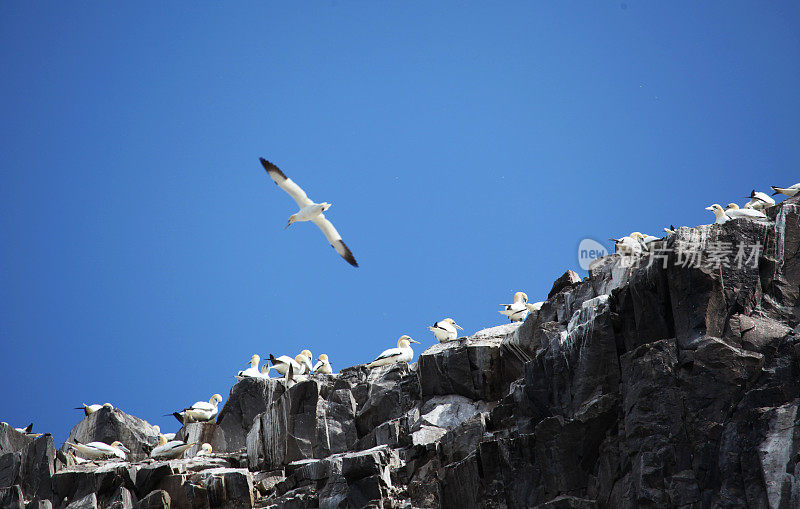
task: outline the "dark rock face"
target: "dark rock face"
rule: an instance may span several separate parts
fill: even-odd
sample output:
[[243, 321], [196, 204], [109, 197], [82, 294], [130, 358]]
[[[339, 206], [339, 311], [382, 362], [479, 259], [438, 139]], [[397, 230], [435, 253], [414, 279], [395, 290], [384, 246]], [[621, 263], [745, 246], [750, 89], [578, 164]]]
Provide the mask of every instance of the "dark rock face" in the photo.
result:
[[[119, 409], [102, 408], [83, 419], [72, 429], [67, 441], [72, 442], [76, 440], [80, 443], [87, 443], [97, 441], [109, 444], [116, 440], [122, 442], [131, 452], [129, 459], [137, 460], [147, 458], [149, 453], [158, 443], [158, 435], [154, 427], [146, 421], [126, 413]], [[71, 450], [69, 446], [65, 445], [61, 448], [62, 453]]]
[[[482, 330], [469, 338], [435, 345], [422, 352], [416, 365], [347, 368], [337, 375], [318, 376], [287, 388], [282, 380], [245, 380], [234, 386], [217, 422], [190, 424], [179, 435], [194, 441], [211, 443], [218, 455], [186, 460], [90, 463], [78, 465], [54, 448], [49, 435], [34, 439], [0, 427], [0, 506], [21, 507], [34, 498], [57, 507], [273, 507], [280, 508], [421, 507], [493, 508], [800, 507], [800, 211], [800, 197], [767, 210], [770, 221], [735, 220], [726, 224], [685, 228], [651, 245], [651, 253], [635, 258], [615, 254], [595, 262], [584, 281], [569, 271], [556, 281], [546, 303], [523, 322]], [[103, 411], [72, 430], [81, 441], [120, 439], [141, 456], [154, 444], [154, 434], [131, 416]]]

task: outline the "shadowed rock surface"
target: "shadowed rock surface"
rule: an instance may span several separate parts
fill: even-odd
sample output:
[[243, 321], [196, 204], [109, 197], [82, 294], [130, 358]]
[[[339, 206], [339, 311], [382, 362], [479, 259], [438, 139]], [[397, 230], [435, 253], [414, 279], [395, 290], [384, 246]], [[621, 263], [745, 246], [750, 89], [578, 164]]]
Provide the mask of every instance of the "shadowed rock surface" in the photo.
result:
[[[77, 424], [70, 436], [83, 441], [119, 439], [136, 453], [133, 463], [110, 461], [77, 465], [63, 452], [56, 453], [49, 434], [33, 440], [7, 427], [0, 428], [0, 504], [4, 507], [50, 507], [215, 507], [338, 508], [361, 507], [549, 508], [724, 507], [800, 508], [800, 305], [800, 199], [790, 199], [767, 210], [769, 221], [736, 220], [725, 224], [684, 228], [652, 245], [651, 253], [634, 260], [615, 254], [594, 262], [587, 279], [568, 271], [557, 280], [544, 306], [521, 323], [491, 327], [468, 338], [430, 346], [414, 364], [367, 368], [363, 364], [288, 387], [280, 380], [244, 380], [233, 387], [216, 423], [190, 424], [178, 436], [215, 446], [212, 457], [155, 462], [144, 458], [156, 439], [146, 423], [116, 410], [102, 410]], [[751, 258], [752, 246], [761, 246]]]

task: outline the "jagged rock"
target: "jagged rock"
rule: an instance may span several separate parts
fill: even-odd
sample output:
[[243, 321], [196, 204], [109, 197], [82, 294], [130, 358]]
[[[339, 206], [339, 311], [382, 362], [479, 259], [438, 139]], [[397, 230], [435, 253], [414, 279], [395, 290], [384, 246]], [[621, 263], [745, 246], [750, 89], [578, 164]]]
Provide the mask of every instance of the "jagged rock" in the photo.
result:
[[184, 453], [184, 457], [191, 458], [199, 451], [203, 443], [209, 443], [212, 447], [214, 452], [224, 452], [227, 450], [225, 434], [221, 426], [212, 422], [200, 422], [196, 423], [190, 423], [181, 428], [176, 435], [176, 440], [181, 440], [187, 443], [195, 443], [197, 444]]
[[127, 488], [120, 486], [117, 490], [102, 506], [107, 509], [133, 509], [135, 505], [135, 498], [131, 492]]
[[48, 500], [37, 500], [29, 502], [25, 505], [25, 509], [53, 509], [52, 501]]
[[97, 509], [98, 507], [96, 495], [93, 492], [83, 497], [70, 503], [66, 507], [66, 509]]
[[23, 449], [21, 457], [20, 474], [23, 491], [28, 498], [50, 498], [52, 494], [52, 477], [55, 472], [55, 448], [52, 435], [45, 434], [37, 438]]
[[[81, 443], [86, 443], [97, 441], [109, 444], [117, 440], [123, 443], [131, 452], [129, 459], [134, 460], [146, 458], [157, 443], [157, 431], [148, 422], [117, 409], [102, 408], [83, 419], [72, 429], [67, 441], [71, 442], [75, 440]], [[70, 449], [65, 443], [60, 450], [65, 452]]]
[[364, 436], [379, 425], [390, 420], [400, 417], [412, 407], [419, 396], [419, 382], [416, 374], [404, 362], [391, 365], [378, 367], [371, 370], [364, 384], [368, 387], [366, 399], [359, 409], [355, 418], [356, 428], [360, 436]]
[[555, 295], [563, 290], [581, 282], [580, 276], [572, 270], [568, 270], [560, 277], [555, 281], [552, 288], [548, 294], [548, 299], [552, 298]]
[[0, 488], [0, 507], [11, 509], [24, 509], [24, 500], [22, 488], [18, 485]]
[[249, 508], [253, 507], [254, 502], [253, 495], [254, 490], [253, 477], [247, 469], [225, 468], [213, 468], [196, 473], [190, 476], [190, 481], [202, 485], [208, 493], [210, 507], [221, 507], [230, 509]]
[[216, 419], [225, 436], [227, 450], [233, 451], [242, 449], [246, 447], [248, 433], [251, 429], [256, 416], [266, 411], [269, 403], [278, 399], [285, 392], [285, 387], [281, 379], [260, 379], [249, 377], [239, 382], [233, 386], [226, 402]]
[[4, 422], [0, 422], [0, 456], [8, 453], [21, 451], [26, 446], [34, 440], [34, 437], [27, 435], [16, 430], [15, 428]]
[[168, 493], [163, 490], [155, 490], [142, 498], [136, 506], [136, 509], [170, 509], [171, 505], [171, 499]]

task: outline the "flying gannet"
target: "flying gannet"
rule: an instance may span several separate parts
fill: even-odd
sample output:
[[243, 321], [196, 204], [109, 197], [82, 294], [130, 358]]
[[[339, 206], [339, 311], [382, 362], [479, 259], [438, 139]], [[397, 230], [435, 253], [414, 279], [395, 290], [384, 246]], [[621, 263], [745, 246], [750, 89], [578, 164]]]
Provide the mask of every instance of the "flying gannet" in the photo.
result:
[[85, 444], [66, 442], [66, 444], [70, 446], [82, 455], [86, 459], [94, 460], [115, 457], [125, 460], [127, 459], [126, 453], [132, 452], [119, 441], [114, 441], [111, 445], [101, 442], [92, 442]]
[[756, 192], [754, 188], [749, 197], [750, 199], [747, 203], [744, 208], [752, 208], [758, 210], [762, 210], [769, 207], [775, 205], [775, 200], [765, 193], [761, 192]]
[[213, 420], [216, 416], [218, 412], [218, 405], [222, 400], [221, 394], [214, 394], [208, 402], [203, 401], [199, 401], [195, 403], [190, 407], [178, 412], [171, 414], [183, 424], [194, 422], [205, 422]]
[[196, 442], [192, 443], [188, 443], [178, 440], [168, 441], [164, 435], [159, 435], [159, 444], [150, 452], [150, 457], [156, 459], [176, 459], [181, 457], [183, 453], [196, 444]]
[[200, 449], [196, 452], [195, 457], [202, 456], [206, 456], [211, 455], [213, 449], [210, 443], [203, 443]]
[[772, 197], [778, 194], [782, 194], [787, 196], [792, 197], [796, 195], [800, 192], [800, 182], [787, 188], [783, 188], [772, 186], [771, 187], [774, 191]]
[[526, 305], [528, 297], [524, 292], [519, 291], [514, 294], [514, 300], [513, 304], [501, 304], [505, 309], [498, 312], [507, 316], [511, 322], [515, 322], [522, 321], [526, 318], [529, 311]]
[[278, 167], [261, 157], [260, 162], [271, 178], [294, 199], [300, 208], [299, 212], [290, 216], [286, 229], [294, 222], [311, 221], [318, 226], [336, 252], [354, 267], [359, 267], [352, 253], [343, 241], [338, 232], [330, 221], [325, 218], [323, 212], [328, 210], [331, 206], [329, 202], [316, 203], [309, 199], [303, 189], [286, 176]]
[[439, 342], [443, 342], [455, 340], [458, 335], [457, 329], [464, 331], [460, 326], [455, 323], [450, 317], [437, 322], [436, 322], [428, 329], [433, 332], [435, 337]]
[[85, 403], [80, 407], [76, 407], [74, 409], [83, 410], [86, 416], [87, 416], [103, 408], [107, 408], [113, 410], [114, 408], [112, 404], [108, 403], [87, 405]]
[[366, 366], [373, 367], [402, 362], [410, 362], [413, 358], [414, 353], [410, 345], [412, 343], [421, 344], [407, 335], [403, 335], [398, 339], [397, 348], [388, 349], [383, 352], [373, 361]]
[[313, 370], [315, 374], [332, 374], [333, 371], [327, 355], [328, 354], [320, 354], [318, 357], [318, 362], [314, 365]]
[[724, 212], [729, 218], [734, 219], [742, 218], [759, 219], [763, 219], [767, 217], [762, 211], [751, 208], [740, 208], [736, 203], [730, 203]]

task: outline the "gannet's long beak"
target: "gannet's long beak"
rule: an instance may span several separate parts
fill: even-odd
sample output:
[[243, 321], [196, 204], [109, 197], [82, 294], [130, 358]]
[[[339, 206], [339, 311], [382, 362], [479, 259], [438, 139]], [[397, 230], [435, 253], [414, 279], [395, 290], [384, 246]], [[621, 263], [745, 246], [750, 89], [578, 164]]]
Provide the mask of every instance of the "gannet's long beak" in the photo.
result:
[[127, 453], [131, 453], [131, 452], [126, 446], [122, 445], [121, 445], [117, 448]]
[[413, 339], [409, 338], [409, 342], [415, 343], [417, 344], [421, 344], [420, 342]]
[[709, 206], [710, 207], [706, 207], [705, 210], [712, 211], [714, 210], [714, 208]]
[[611, 240], [615, 242], [616, 243], [620, 243], [621, 241], [620, 239], [610, 238], [607, 240]]
[[429, 331], [434, 331], [435, 329], [435, 327], [431, 326], [428, 327]]
[[463, 331], [464, 329], [457, 324], [455, 323], [452, 324], [458, 329]]
[[291, 223], [288, 223], [284, 229], [288, 229], [288, 227], [293, 223], [289, 222]]

